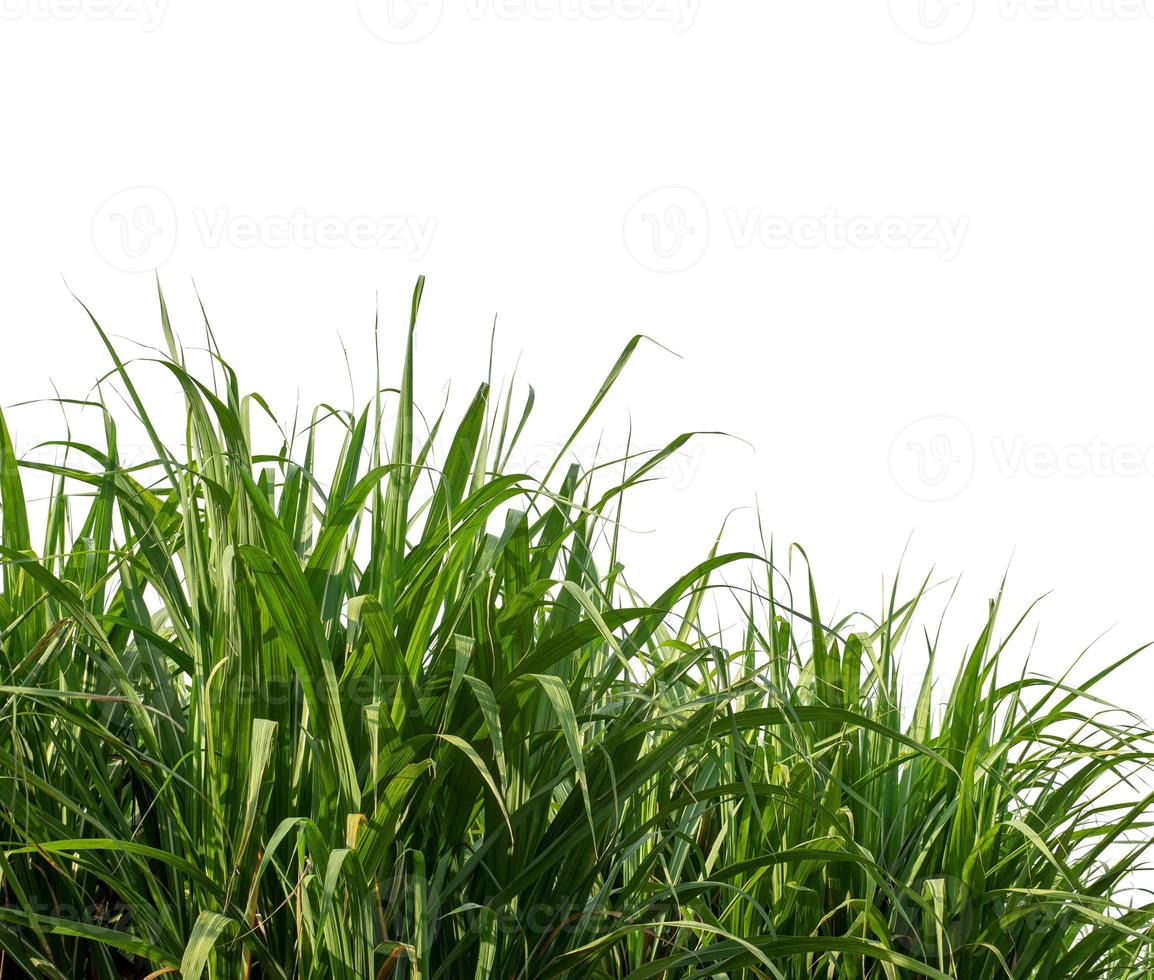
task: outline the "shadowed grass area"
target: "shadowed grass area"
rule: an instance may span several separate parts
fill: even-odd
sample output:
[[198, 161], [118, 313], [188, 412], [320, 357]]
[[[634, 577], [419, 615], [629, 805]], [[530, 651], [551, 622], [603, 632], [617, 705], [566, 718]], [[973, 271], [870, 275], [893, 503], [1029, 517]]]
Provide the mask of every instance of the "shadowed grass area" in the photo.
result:
[[[118, 452], [116, 414], [97, 398], [85, 404], [104, 419], [101, 445], [64, 435], [56, 462], [20, 460], [0, 415], [0, 921], [1, 977], [364, 978], [905, 978], [1134, 980], [1151, 976], [1152, 905], [1130, 886], [1150, 840], [1152, 732], [1093, 695], [1108, 670], [1077, 683], [998, 674], [1004, 648], [995, 600], [953, 678], [927, 677], [903, 705], [897, 648], [917, 628], [920, 591], [892, 598], [881, 616], [824, 622], [814, 588], [796, 605], [767, 548], [706, 556], [647, 604], [623, 580], [616, 520], [622, 498], [689, 439], [588, 470], [563, 460], [641, 341], [626, 346], [544, 480], [506, 470], [532, 405], [481, 384], [460, 420], [434, 419], [427, 440], [414, 427], [412, 338], [424, 282], [415, 291], [399, 382], [353, 413], [321, 406], [304, 425], [261, 445], [271, 412], [214, 350], [212, 371], [193, 373], [160, 304], [166, 354], [126, 363], [94, 318], [112, 365], [99, 391], [116, 386], [151, 443], [150, 460], [128, 466]], [[164, 372], [185, 401], [186, 438], [164, 442], [133, 379], [144, 369]], [[51, 483], [44, 532], [33, 541], [27, 505], [29, 478]], [[702, 614], [717, 598], [744, 624], [718, 634]]]

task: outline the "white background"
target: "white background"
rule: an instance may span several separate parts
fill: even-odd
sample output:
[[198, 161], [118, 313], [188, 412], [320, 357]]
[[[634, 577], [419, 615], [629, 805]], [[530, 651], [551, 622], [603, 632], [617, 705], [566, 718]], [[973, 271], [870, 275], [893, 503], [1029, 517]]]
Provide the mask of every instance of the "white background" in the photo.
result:
[[[829, 611], [876, 610], [907, 543], [903, 580], [964, 578], [947, 637], [955, 658], [978, 630], [985, 600], [1009, 566], [1011, 614], [1045, 591], [1032, 664], [1055, 674], [1104, 630], [1093, 664], [1152, 639], [1154, 423], [1150, 413], [1150, 267], [1154, 242], [1151, 109], [1154, 4], [1127, 0], [920, 0], [756, 3], [725, 0], [527, 0], [260, 2], [161, 0], [0, 0], [0, 126], [5, 193], [0, 232], [0, 403], [85, 390], [108, 365], [70, 287], [112, 332], [160, 343], [152, 270], [158, 268], [177, 326], [191, 344], [200, 336], [193, 277], [224, 348], [245, 379], [288, 415], [297, 401], [349, 401], [342, 337], [363, 398], [371, 386], [371, 327], [378, 294], [387, 353], [397, 353], [415, 275], [428, 274], [418, 354], [421, 400], [435, 410], [450, 379], [458, 406], [484, 372], [492, 316], [498, 313], [498, 363], [539, 390], [530, 448], [562, 439], [628, 337], [645, 332], [682, 356], [644, 347], [590, 434], [619, 449], [631, 419], [636, 443], [653, 446], [685, 429], [723, 430], [749, 442], [713, 437], [670, 469], [666, 487], [642, 491], [626, 513], [628, 570], [649, 595], [704, 554], [729, 510], [731, 548], [752, 544], [754, 503], [779, 546], [804, 543]], [[1149, 657], [1110, 688], [1126, 704], [1149, 714]], [[23, 447], [60, 432], [42, 412], [13, 408], [9, 418]]]

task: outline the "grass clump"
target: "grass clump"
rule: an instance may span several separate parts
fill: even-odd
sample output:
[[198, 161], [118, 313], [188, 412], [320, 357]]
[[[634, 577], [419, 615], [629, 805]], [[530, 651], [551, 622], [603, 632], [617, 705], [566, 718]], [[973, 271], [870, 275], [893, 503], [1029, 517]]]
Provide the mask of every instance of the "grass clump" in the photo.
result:
[[[1130, 889], [1149, 842], [1151, 731], [1093, 695], [1108, 670], [1082, 683], [1003, 676], [996, 600], [951, 682], [935, 693], [931, 672], [903, 706], [896, 650], [914, 626], [922, 591], [891, 598], [882, 616], [825, 622], [813, 589], [797, 604], [767, 550], [709, 555], [647, 604], [623, 580], [615, 521], [622, 497], [686, 441], [615, 463], [616, 481], [558, 459], [542, 481], [506, 469], [531, 407], [482, 384], [450, 435], [443, 415], [423, 438], [414, 424], [412, 340], [423, 284], [417, 284], [399, 381], [356, 412], [321, 407], [301, 429], [258, 446], [265, 401], [245, 389], [214, 348], [211, 372], [193, 372], [160, 304], [167, 352], [151, 359], [184, 397], [186, 439], [164, 442], [134, 379], [144, 365], [126, 362], [94, 319], [112, 363], [100, 391], [116, 385], [148, 436], [151, 459], [129, 466], [119, 455], [117, 417], [99, 397], [85, 403], [104, 420], [100, 446], [65, 437], [56, 462], [19, 460], [0, 416], [0, 718], [0, 977], [334, 978], [906, 978], [1134, 980], [1151, 977], [1152, 906]], [[27, 503], [28, 476], [51, 482], [43, 539], [34, 545]], [[707, 596], [732, 603], [743, 624], [724, 634], [705, 626]], [[565, 447], [571, 445], [638, 346], [635, 338], [613, 366]], [[324, 439], [336, 440], [336, 464], [321, 472]], [[749, 577], [739, 592], [719, 578], [729, 568]]]

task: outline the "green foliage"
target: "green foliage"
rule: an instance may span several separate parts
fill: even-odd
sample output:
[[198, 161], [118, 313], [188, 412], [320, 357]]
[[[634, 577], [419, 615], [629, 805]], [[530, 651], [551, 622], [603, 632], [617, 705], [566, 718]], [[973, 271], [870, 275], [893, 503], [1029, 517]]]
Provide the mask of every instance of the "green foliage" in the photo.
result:
[[[399, 388], [382, 390], [358, 413], [320, 407], [307, 425], [270, 447], [253, 445], [269, 411], [214, 351], [212, 372], [193, 373], [161, 307], [167, 354], [153, 359], [184, 395], [186, 445], [165, 444], [127, 365], [94, 319], [112, 362], [111, 376], [151, 441], [151, 461], [128, 466], [118, 453], [117, 417], [102, 404], [103, 445], [66, 438], [57, 462], [19, 460], [0, 417], [0, 717], [0, 976], [242, 978], [820, 977], [1093, 980], [1151, 977], [1152, 908], [1128, 889], [1149, 841], [1151, 732], [1093, 696], [1105, 672], [1081, 684], [1000, 675], [996, 600], [948, 691], [935, 693], [929, 670], [913, 704], [902, 704], [897, 651], [923, 597], [893, 598], [877, 620], [822, 621], [811, 581], [806, 609], [796, 609], [767, 551], [710, 555], [650, 604], [637, 601], [622, 579], [614, 527], [623, 494], [687, 441], [617, 462], [618, 486], [600, 486], [605, 473], [563, 464], [574, 433], [544, 482], [506, 469], [530, 408], [482, 384], [436, 460], [443, 416], [423, 441], [414, 425], [412, 334], [422, 293], [417, 285]], [[26, 500], [28, 477], [52, 482], [42, 547], [34, 551]], [[705, 629], [702, 613], [708, 595], [732, 604], [743, 624], [723, 635]], [[631, 341], [580, 420], [585, 425], [639, 344]], [[321, 473], [324, 440], [340, 443], [334, 470]], [[750, 576], [740, 593], [719, 581], [724, 569]]]

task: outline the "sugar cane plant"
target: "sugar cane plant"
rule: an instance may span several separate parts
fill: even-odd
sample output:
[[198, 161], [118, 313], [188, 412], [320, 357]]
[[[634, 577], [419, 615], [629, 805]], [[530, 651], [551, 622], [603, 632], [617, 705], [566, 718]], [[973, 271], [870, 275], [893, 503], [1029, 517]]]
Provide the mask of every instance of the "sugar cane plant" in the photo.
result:
[[[128, 361], [93, 317], [110, 372], [74, 410], [101, 416], [104, 438], [94, 445], [62, 432], [55, 459], [17, 455], [11, 424], [0, 416], [0, 977], [363, 980], [367, 978], [752, 978], [1128, 980], [1153, 977], [1154, 907], [1140, 888], [1150, 831], [1152, 734], [1140, 719], [1104, 705], [1094, 691], [1115, 665], [1079, 682], [998, 671], [1016, 623], [1003, 630], [995, 599], [953, 677], [933, 677], [934, 636], [917, 628], [924, 588], [892, 593], [879, 614], [824, 621], [811, 580], [797, 602], [767, 546], [703, 556], [647, 603], [628, 588], [618, 518], [622, 499], [690, 438], [604, 465], [569, 465], [566, 455], [641, 341], [627, 344], [547, 474], [532, 478], [509, 465], [534, 399], [482, 383], [460, 418], [415, 425], [413, 338], [423, 283], [416, 286], [398, 380], [352, 411], [326, 407], [260, 445], [271, 406], [245, 388], [213, 346], [211, 370], [194, 371], [159, 298], [165, 353]], [[145, 369], [163, 373], [184, 401], [185, 439], [165, 441], [137, 381]], [[117, 435], [127, 409], [104, 394], [115, 386], [151, 445], [147, 461], [122, 460]], [[902, 643], [924, 643], [932, 663], [921, 686], [903, 692], [898, 667]], [[28, 480], [51, 483], [43, 534], [31, 527]], [[740, 625], [719, 630], [706, 612], [723, 602]], [[336, 444], [335, 467], [318, 462]]]

